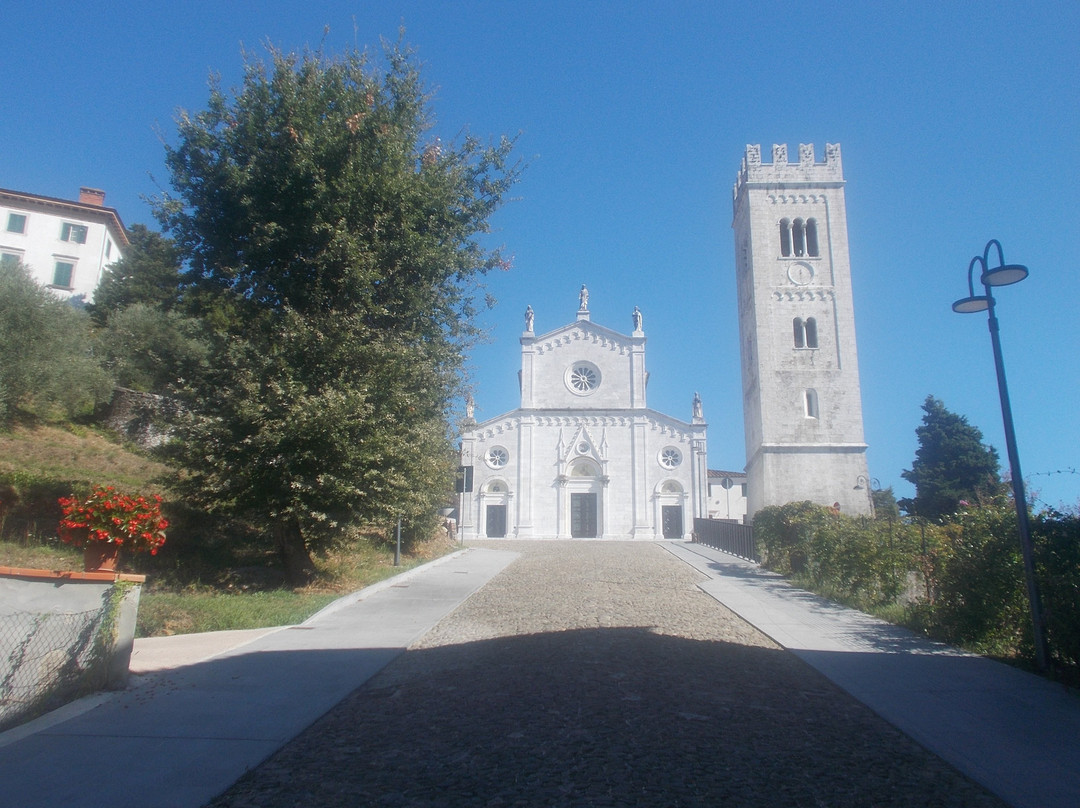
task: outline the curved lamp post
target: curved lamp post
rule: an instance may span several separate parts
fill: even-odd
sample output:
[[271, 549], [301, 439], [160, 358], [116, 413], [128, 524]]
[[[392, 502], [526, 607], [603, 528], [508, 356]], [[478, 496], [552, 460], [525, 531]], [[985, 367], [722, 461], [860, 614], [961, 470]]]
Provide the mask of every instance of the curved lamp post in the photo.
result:
[[876, 518], [873, 491], [878, 489], [874, 486], [880, 487], [876, 477], [869, 479], [864, 475], [857, 475], [854, 490], [866, 490], [869, 504], [871, 520]]
[[[1027, 507], [1006, 380], [992, 287], [1011, 285], [1025, 279], [1029, 273], [1027, 267], [1017, 264], [1005, 264], [1001, 245], [995, 238], [987, 243], [983, 255], [972, 258], [968, 270], [969, 296], [952, 303], [953, 312], [961, 313], [988, 312], [988, 324], [992, 342], [1012, 485], [1028, 594], [1032, 615], [1034, 647], [1036, 663], [1040, 671], [1047, 670], [1047, 650], [1041, 602], [1035, 576], [1033, 552]], [[973, 275], [976, 265], [981, 267], [980, 281], [983, 286], [984, 295], [975, 295]], [[992, 246], [997, 248], [998, 266], [991, 268], [988, 263]]]

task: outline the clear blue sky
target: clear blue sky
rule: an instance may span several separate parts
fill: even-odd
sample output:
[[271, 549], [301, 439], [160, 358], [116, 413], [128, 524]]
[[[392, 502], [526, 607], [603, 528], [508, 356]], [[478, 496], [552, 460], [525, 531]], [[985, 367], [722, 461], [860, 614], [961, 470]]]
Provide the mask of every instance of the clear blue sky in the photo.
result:
[[478, 418], [492, 417], [517, 406], [518, 337], [526, 304], [536, 309], [536, 330], [547, 331], [573, 319], [580, 283], [590, 286], [593, 321], [627, 332], [635, 304], [644, 312], [652, 408], [688, 419], [693, 391], [700, 390], [709, 424], [709, 466], [736, 470], [744, 464], [731, 221], [731, 188], [745, 145], [814, 143], [820, 160], [826, 141], [842, 144], [865, 421], [871, 475], [903, 497], [912, 491], [899, 475], [913, 461], [922, 403], [929, 393], [971, 420], [1006, 459], [986, 315], [955, 315], [949, 304], [966, 293], [967, 262], [993, 237], [1003, 242], [1006, 259], [1029, 265], [1030, 279], [998, 293], [1003, 344], [1025, 477], [1043, 502], [1076, 506], [1080, 491], [1080, 447], [1078, 328], [1080, 223], [1080, 2], [936, 3], [522, 2], [132, 2], [10, 3], [4, 13], [4, 113], [0, 118], [0, 187], [72, 199], [80, 185], [100, 187], [126, 223], [153, 223], [145, 199], [166, 182], [161, 139], [172, 140], [174, 110], [204, 108], [210, 70], [231, 87], [239, 80], [242, 48], [259, 55], [266, 41], [290, 50], [324, 42], [330, 52], [396, 38], [399, 25], [424, 61], [440, 136], [520, 134], [519, 153], [529, 164], [513, 202], [496, 216], [493, 238], [515, 256], [515, 268], [488, 280], [499, 305], [483, 319], [492, 340], [473, 354]]

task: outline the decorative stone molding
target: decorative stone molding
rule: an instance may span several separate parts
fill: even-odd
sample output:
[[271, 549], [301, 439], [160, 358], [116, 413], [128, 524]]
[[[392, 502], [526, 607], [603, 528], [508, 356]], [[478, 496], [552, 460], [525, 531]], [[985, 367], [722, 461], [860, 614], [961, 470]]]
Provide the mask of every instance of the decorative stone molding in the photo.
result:
[[798, 204], [824, 204], [826, 200], [823, 194], [807, 194], [781, 193], [777, 192], [768, 194], [767, 199], [769, 203], [775, 205]]
[[577, 342], [590, 343], [611, 351], [620, 355], [626, 355], [626, 346], [606, 335], [590, 330], [575, 328], [560, 335], [536, 344], [536, 354], [540, 355]]
[[778, 289], [774, 290], [773, 295], [774, 300], [782, 302], [813, 302], [817, 301], [826, 302], [832, 302], [835, 298], [835, 293], [833, 289], [829, 288], [818, 288], [814, 289], [803, 287], [795, 289]]

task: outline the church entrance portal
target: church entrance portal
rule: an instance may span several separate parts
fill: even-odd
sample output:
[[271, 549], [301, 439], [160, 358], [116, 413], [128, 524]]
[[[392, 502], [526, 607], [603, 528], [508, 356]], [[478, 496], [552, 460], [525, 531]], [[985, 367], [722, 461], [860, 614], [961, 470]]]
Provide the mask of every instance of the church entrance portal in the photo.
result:
[[664, 539], [675, 539], [682, 538], [683, 534], [683, 513], [681, 505], [664, 505], [662, 508], [662, 530]]
[[597, 495], [593, 493], [571, 493], [571, 538], [597, 538]]
[[486, 535], [490, 538], [505, 538], [507, 530], [507, 509], [505, 505], [488, 505], [486, 511]]

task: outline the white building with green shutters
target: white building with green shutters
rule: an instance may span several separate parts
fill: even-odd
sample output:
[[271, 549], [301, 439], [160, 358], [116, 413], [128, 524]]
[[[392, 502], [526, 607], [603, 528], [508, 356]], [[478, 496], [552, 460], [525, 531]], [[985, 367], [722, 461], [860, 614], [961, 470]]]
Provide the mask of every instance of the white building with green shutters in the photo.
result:
[[104, 205], [105, 192], [85, 187], [80, 189], [78, 202], [16, 191], [0, 189], [0, 263], [21, 261], [39, 283], [65, 298], [77, 297], [90, 302], [104, 269], [120, 259], [129, 242], [117, 211]]

